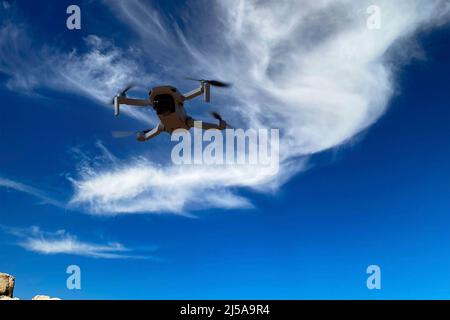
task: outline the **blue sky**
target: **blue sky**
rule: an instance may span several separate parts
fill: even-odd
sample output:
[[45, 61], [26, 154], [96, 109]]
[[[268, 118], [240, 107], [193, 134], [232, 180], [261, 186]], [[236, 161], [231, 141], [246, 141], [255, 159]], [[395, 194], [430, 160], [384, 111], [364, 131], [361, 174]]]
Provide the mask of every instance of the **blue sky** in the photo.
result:
[[[65, 28], [67, 0], [44, 6], [32, 1], [9, 1], [1, 7], [0, 58], [0, 95], [2, 99], [0, 125], [0, 270], [17, 276], [16, 295], [24, 299], [42, 293], [67, 299], [272, 299], [347, 298], [354, 299], [431, 298], [450, 298], [450, 204], [448, 197], [450, 192], [449, 71], [449, 8], [444, 1], [377, 1], [382, 11], [381, 30], [366, 29], [366, 8], [371, 3], [339, 1], [318, 5], [300, 1], [286, 1], [282, 6], [266, 3], [232, 1], [203, 7], [204, 1], [81, 1], [82, 30], [70, 31]], [[207, 119], [210, 110], [217, 108], [236, 126], [281, 128], [280, 173], [268, 178], [259, 172], [203, 167], [189, 169], [190, 179], [183, 179], [187, 171], [170, 164], [171, 138], [166, 134], [144, 144], [128, 139], [113, 139], [110, 131], [147, 129], [156, 122], [152, 111], [134, 112], [128, 110], [117, 120], [105, 101], [131, 79], [144, 85], [131, 93], [142, 97], [150, 87], [170, 82], [186, 92], [194, 87], [183, 76], [214, 77], [235, 83], [231, 90], [214, 93], [214, 105], [205, 107], [199, 99], [187, 107], [193, 115]], [[382, 267], [382, 290], [367, 290], [365, 269], [373, 263]], [[75, 264], [82, 268], [82, 290], [66, 289], [66, 267]], [[184, 182], [167, 185], [159, 180]]]

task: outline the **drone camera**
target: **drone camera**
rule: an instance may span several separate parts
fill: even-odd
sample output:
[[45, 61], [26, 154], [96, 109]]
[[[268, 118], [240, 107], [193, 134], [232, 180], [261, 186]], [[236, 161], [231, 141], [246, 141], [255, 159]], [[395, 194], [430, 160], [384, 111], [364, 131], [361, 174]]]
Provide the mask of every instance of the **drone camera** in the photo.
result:
[[157, 95], [154, 99], [153, 106], [155, 110], [156, 110], [158, 115], [162, 114], [175, 112], [175, 103], [172, 95], [168, 94], [159, 94], [161, 95]]

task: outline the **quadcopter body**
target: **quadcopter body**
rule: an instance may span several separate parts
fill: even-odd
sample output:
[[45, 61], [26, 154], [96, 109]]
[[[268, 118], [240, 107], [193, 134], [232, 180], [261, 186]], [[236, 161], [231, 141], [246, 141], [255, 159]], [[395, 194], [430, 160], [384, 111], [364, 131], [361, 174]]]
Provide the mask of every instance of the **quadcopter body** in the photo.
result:
[[198, 122], [188, 115], [184, 107], [185, 101], [193, 99], [203, 94], [205, 103], [210, 103], [210, 90], [211, 86], [223, 87], [227, 87], [228, 84], [213, 80], [196, 80], [200, 82], [200, 87], [190, 92], [183, 94], [176, 88], [172, 86], [160, 86], [152, 88], [147, 99], [136, 99], [127, 97], [126, 93], [132, 87], [130, 86], [114, 97], [113, 101], [115, 109], [115, 115], [119, 117], [121, 105], [127, 105], [137, 107], [145, 107], [152, 106], [159, 118], [160, 122], [156, 127], [150, 130], [137, 132], [137, 141], [146, 141], [156, 136], [162, 132], [166, 132], [170, 134], [177, 129], [184, 129], [189, 130], [190, 128], [200, 126], [199, 128], [205, 130], [214, 129], [223, 130], [227, 128], [227, 124], [218, 113], [213, 113], [214, 117], [219, 120], [219, 124], [215, 124], [203, 122]]

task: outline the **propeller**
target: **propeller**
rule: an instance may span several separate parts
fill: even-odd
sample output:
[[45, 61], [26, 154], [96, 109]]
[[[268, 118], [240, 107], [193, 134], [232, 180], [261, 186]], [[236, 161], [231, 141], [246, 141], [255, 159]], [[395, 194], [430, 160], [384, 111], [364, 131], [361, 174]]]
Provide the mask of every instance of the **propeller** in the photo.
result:
[[226, 124], [226, 128], [230, 129], [234, 128], [232, 127], [226, 123], [227, 122], [223, 120], [222, 116], [218, 113], [214, 111], [212, 112], [211, 113], [213, 117], [221, 122], [225, 122]]
[[229, 87], [232, 85], [229, 83], [227, 83], [216, 80], [197, 79], [191, 78], [190, 78], [188, 76], [187, 80], [196, 81], [204, 83], [207, 83], [211, 85], [211, 86], [220, 87]]
[[132, 136], [137, 134], [137, 132], [133, 131], [114, 131], [110, 134], [112, 134], [112, 137], [117, 138], [124, 138]]
[[110, 100], [110, 104], [112, 105], [114, 104], [114, 100], [116, 96], [126, 96], [127, 92], [134, 87], [135, 87], [135, 84], [133, 83], [128, 84], [124, 89], [121, 90], [123, 91], [118, 92], [117, 95]]
[[212, 116], [216, 119], [220, 121], [224, 121], [223, 120], [222, 116], [218, 113], [214, 111], [212, 113], [211, 111]]
[[120, 93], [120, 95], [126, 95], [127, 92], [134, 87], [135, 87], [135, 84], [133, 83], [131, 83], [127, 85]]

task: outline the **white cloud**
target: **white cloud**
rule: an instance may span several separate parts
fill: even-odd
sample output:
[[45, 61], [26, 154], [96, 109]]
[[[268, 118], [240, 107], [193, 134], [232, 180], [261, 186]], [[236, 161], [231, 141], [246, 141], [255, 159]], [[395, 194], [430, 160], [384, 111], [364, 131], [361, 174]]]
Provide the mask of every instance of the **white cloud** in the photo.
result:
[[[105, 1], [119, 19], [140, 37], [140, 41], [133, 44], [135, 55], [128, 56], [128, 51], [113, 46], [103, 39], [92, 37], [88, 38], [89, 53], [63, 55], [61, 59], [68, 66], [56, 63], [56, 82], [48, 81], [47, 86], [82, 93], [91, 98], [107, 97], [114, 86], [128, 78], [134, 78], [137, 68], [142, 68], [139, 53], [155, 65], [164, 66], [164, 74], [158, 74], [158, 80], [177, 84], [182, 76], [188, 75], [223, 79], [235, 83], [231, 91], [213, 91], [214, 109], [221, 107], [221, 113], [235, 126], [258, 128], [280, 128], [280, 172], [270, 176], [263, 170], [251, 170], [241, 167], [195, 168], [159, 165], [144, 159], [129, 159], [122, 164], [111, 164], [94, 168], [83, 165], [79, 176], [73, 179], [75, 191], [71, 204], [85, 206], [93, 213], [106, 214], [141, 212], [167, 212], [184, 213], [195, 208], [223, 207], [227, 208], [248, 207], [250, 202], [238, 194], [239, 189], [248, 188], [264, 191], [273, 191], [293, 175], [304, 169], [305, 159], [311, 155], [344, 144], [366, 129], [383, 115], [395, 90], [395, 72], [399, 64], [413, 56], [408, 47], [397, 47], [400, 42], [408, 44], [404, 39], [412, 39], [418, 31], [437, 26], [449, 22], [450, 4], [444, 0], [377, 0], [382, 12], [381, 30], [370, 30], [366, 28], [367, 10], [372, 1], [328, 0], [307, 1], [289, 0], [275, 2], [262, 0], [192, 1], [170, 14], [180, 14], [177, 22], [143, 1]], [[0, 44], [0, 71], [5, 72], [5, 57], [17, 56], [15, 50], [27, 44], [26, 39], [15, 37], [17, 45], [10, 48]], [[37, 83], [36, 72], [27, 77], [11, 77], [16, 86], [33, 86]], [[402, 61], [391, 59], [396, 50], [403, 50]], [[21, 65], [23, 61], [14, 61], [6, 66]]]
[[126, 247], [119, 243], [114, 242], [102, 244], [79, 241], [76, 236], [72, 235], [64, 230], [59, 230], [55, 232], [46, 232], [35, 226], [28, 228], [13, 228], [0, 225], [0, 228], [6, 232], [19, 238], [19, 245], [29, 251], [47, 255], [66, 254], [96, 258], [111, 259], [127, 259], [131, 258], [138, 259], [144, 259], [150, 257], [132, 254], [133, 250]]
[[[124, 51], [114, 46], [111, 42], [94, 35], [91, 35], [85, 38], [85, 42], [88, 48], [88, 52], [84, 54], [80, 54], [75, 51], [68, 54], [60, 54], [58, 58], [60, 61], [54, 69], [58, 76], [49, 81], [49, 85], [56, 89], [62, 89], [86, 96], [101, 104], [108, 106], [108, 101], [114, 96], [119, 88], [122, 88], [132, 82], [151, 83], [152, 77], [140, 72], [138, 63], [133, 60], [134, 56], [131, 51]], [[125, 113], [135, 118], [149, 123], [153, 123], [150, 118], [139, 110], [128, 108], [124, 108]]]
[[32, 196], [41, 200], [43, 204], [50, 204], [59, 207], [64, 208], [65, 204], [57, 200], [53, 199], [44, 192], [38, 189], [19, 182], [4, 178], [0, 177], [0, 187], [11, 189], [28, 194]]
[[[6, 20], [0, 27], [0, 72], [9, 76], [6, 86], [12, 90], [32, 96], [38, 96], [38, 90], [44, 87], [88, 97], [98, 104], [113, 109], [109, 102], [118, 90], [133, 81], [145, 83], [150, 83], [153, 79], [150, 73], [141, 73], [138, 62], [134, 60], [136, 56], [131, 48], [124, 50], [118, 48], [110, 41], [91, 35], [84, 38], [86, 52], [81, 53], [76, 50], [61, 53], [58, 49], [35, 43], [27, 28], [23, 25]], [[124, 113], [143, 122], [154, 124], [151, 118], [139, 109], [123, 108]]]
[[[278, 186], [273, 179], [273, 168], [252, 165], [244, 166], [231, 166], [227, 167], [219, 166], [160, 166], [142, 157], [127, 160], [121, 162], [113, 156], [115, 160], [114, 168], [106, 166], [108, 169], [102, 170], [108, 161], [100, 162], [94, 167], [86, 162], [80, 166], [78, 179], [72, 179], [75, 189], [75, 194], [70, 202], [71, 206], [87, 205], [87, 209], [95, 214], [110, 215], [121, 213], [144, 213], [148, 212], [161, 213], [166, 212], [187, 215], [189, 211], [206, 208], [243, 208], [253, 206], [247, 199], [232, 192], [232, 188], [247, 187], [258, 189], [264, 186], [263, 190], [275, 190]], [[105, 160], [112, 156], [107, 150], [102, 149], [109, 154], [103, 157]], [[304, 164], [300, 161], [297, 166]]]
[[[74, 182], [75, 194], [72, 203], [87, 204], [93, 213], [188, 211], [197, 205], [207, 207], [246, 207], [249, 201], [233, 192], [237, 188], [247, 187], [264, 191], [273, 190], [291, 176], [303, 169], [305, 157], [343, 144], [370, 126], [383, 114], [394, 91], [394, 65], [385, 63], [395, 44], [414, 35], [419, 30], [448, 22], [450, 9], [449, 2], [422, 0], [377, 1], [382, 10], [381, 30], [368, 30], [366, 25], [368, 1], [304, 1], [290, 0], [279, 2], [241, 0], [210, 2], [190, 3], [191, 8], [182, 8], [183, 29], [141, 1], [107, 1], [120, 19], [141, 35], [143, 47], [153, 58], [165, 63], [169, 72], [221, 78], [235, 83], [232, 90], [221, 94], [213, 104], [223, 106], [223, 113], [235, 123], [255, 128], [268, 127], [281, 129], [281, 169], [279, 174], [270, 176], [263, 171], [235, 167], [205, 168], [166, 166], [160, 167], [145, 160], [132, 160], [125, 165], [89, 171], [90, 175], [81, 174]], [[146, 46], [150, 39], [158, 40], [158, 46]], [[400, 48], [408, 53], [401, 55], [409, 59], [408, 48]]]
[[[39, 59], [36, 59], [34, 55], [30, 56], [29, 53], [32, 48], [31, 40], [27, 37], [23, 26], [13, 24], [7, 21], [0, 26], [0, 72], [9, 75], [10, 78], [7, 82], [7, 87], [19, 90], [25, 90], [37, 86], [39, 82], [38, 78], [39, 74], [44, 75]], [[30, 72], [30, 68], [32, 68], [36, 72]]]

